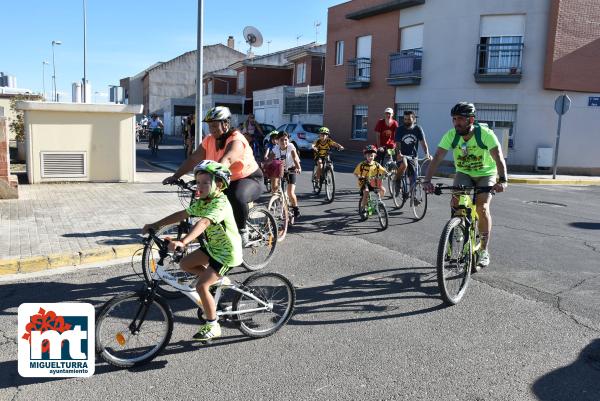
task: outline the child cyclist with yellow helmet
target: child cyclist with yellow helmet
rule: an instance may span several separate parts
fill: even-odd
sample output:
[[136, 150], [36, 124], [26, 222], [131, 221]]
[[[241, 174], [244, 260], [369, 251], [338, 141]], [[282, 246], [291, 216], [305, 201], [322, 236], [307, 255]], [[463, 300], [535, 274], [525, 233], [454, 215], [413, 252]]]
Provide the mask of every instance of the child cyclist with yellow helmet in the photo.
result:
[[386, 169], [374, 160], [378, 150], [374, 145], [367, 145], [363, 151], [366, 160], [361, 162], [355, 167], [354, 174], [359, 180], [358, 184], [361, 189], [360, 193], [362, 198], [361, 205], [364, 209], [367, 205], [369, 195], [369, 191], [378, 190], [382, 198], [386, 194], [380, 177], [386, 174]]
[[332, 147], [340, 150], [344, 150], [344, 147], [331, 139], [330, 135], [330, 131], [327, 127], [323, 126], [318, 130], [319, 138], [312, 144], [312, 148], [314, 152], [314, 161], [317, 168], [315, 179], [320, 183], [322, 169], [324, 160], [329, 157], [329, 153]]
[[177, 248], [184, 248], [202, 234], [206, 233], [206, 249], [200, 248], [186, 255], [180, 262], [181, 269], [195, 275], [199, 278], [196, 288], [202, 302], [206, 324], [202, 325], [194, 338], [201, 341], [206, 341], [213, 338], [221, 336], [221, 329], [218, 323], [214, 298], [208, 288], [232, 268], [242, 263], [242, 242], [237, 227], [231, 206], [226, 196], [223, 192], [231, 182], [231, 172], [220, 163], [209, 160], [203, 160], [193, 170], [196, 183], [196, 200], [186, 209], [170, 215], [154, 223], [145, 225], [141, 231], [145, 234], [151, 228], [156, 229], [165, 225], [179, 222], [191, 216], [199, 219], [188, 234], [178, 241], [170, 241], [169, 250], [173, 251]]

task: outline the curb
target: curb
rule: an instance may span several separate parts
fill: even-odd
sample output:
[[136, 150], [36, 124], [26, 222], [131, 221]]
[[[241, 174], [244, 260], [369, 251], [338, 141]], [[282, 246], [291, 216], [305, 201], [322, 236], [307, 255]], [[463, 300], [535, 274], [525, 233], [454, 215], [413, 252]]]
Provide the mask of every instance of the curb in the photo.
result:
[[574, 185], [589, 186], [600, 185], [600, 180], [588, 179], [590, 180], [582, 179], [546, 179], [524, 178], [515, 178], [509, 177], [507, 181], [510, 183], [529, 184], [536, 185]]
[[0, 276], [22, 273], [28, 273], [70, 266], [75, 266], [98, 262], [103, 262], [115, 259], [121, 259], [125, 257], [132, 256], [142, 248], [142, 245], [137, 243], [110, 247], [104, 247], [85, 249], [79, 252], [69, 252], [39, 256], [35, 256], [24, 258], [0, 259]]

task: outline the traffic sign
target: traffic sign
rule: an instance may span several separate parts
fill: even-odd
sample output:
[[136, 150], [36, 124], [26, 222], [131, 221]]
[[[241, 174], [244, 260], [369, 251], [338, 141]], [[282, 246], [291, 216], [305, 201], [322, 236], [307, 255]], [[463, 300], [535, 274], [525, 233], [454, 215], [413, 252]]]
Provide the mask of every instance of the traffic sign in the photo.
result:
[[571, 99], [565, 94], [557, 97], [555, 101], [554, 108], [557, 114], [559, 115], [563, 115], [569, 111], [571, 104]]

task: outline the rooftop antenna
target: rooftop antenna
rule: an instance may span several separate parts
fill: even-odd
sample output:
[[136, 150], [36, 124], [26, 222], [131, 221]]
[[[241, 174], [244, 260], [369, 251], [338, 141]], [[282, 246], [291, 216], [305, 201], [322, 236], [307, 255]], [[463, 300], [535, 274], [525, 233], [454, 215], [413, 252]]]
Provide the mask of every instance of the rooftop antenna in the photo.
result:
[[318, 34], [319, 28], [321, 24], [321, 22], [319, 21], [315, 21], [314, 25], [315, 29], [315, 45], [317, 44], [318, 40]]
[[252, 26], [246, 26], [243, 31], [243, 35], [246, 42], [249, 45], [248, 54], [250, 56], [252, 47], [260, 47], [263, 43], [263, 39], [262, 35], [258, 29]]
[[297, 46], [299, 46], [299, 39], [304, 35], [300, 34], [296, 36], [297, 42]]
[[273, 40], [268, 40], [267, 43], [267, 54], [270, 54], [270, 44], [272, 41]]

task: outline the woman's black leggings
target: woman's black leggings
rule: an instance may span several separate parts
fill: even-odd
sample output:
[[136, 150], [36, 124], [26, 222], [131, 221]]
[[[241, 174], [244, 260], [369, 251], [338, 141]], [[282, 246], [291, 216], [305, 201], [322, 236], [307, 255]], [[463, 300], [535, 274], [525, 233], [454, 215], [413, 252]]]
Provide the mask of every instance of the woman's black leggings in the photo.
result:
[[231, 182], [230, 186], [224, 191], [232, 207], [235, 220], [239, 229], [245, 228], [249, 212], [248, 203], [254, 201], [259, 198], [262, 192], [263, 175], [260, 168], [247, 177]]

